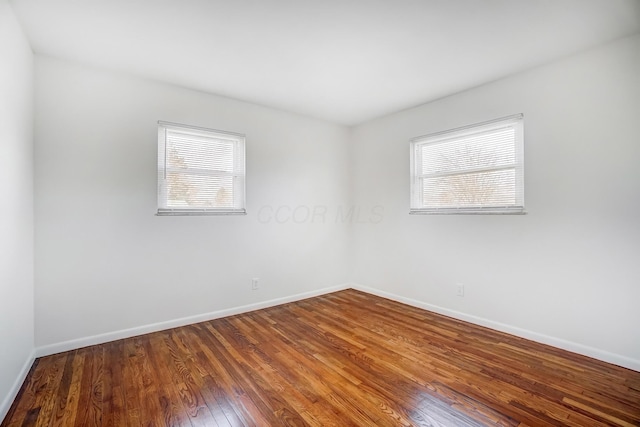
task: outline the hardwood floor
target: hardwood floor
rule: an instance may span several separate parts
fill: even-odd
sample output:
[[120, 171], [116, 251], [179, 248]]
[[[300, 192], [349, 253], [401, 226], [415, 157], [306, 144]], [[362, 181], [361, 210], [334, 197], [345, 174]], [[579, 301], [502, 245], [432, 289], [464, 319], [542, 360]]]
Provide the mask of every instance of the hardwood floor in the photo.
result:
[[640, 373], [507, 335], [360, 292], [348, 290], [285, 305], [58, 354], [37, 360], [2, 426], [12, 426], [306, 426], [528, 426], [559, 425], [582, 426], [608, 425], [627, 426], [640, 425]]

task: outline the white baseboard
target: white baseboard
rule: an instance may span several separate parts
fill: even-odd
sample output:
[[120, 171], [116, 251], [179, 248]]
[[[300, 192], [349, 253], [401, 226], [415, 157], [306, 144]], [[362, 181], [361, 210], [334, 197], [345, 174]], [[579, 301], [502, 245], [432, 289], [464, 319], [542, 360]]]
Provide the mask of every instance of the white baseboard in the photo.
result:
[[[447, 316], [555, 347], [600, 360], [640, 372], [640, 360], [633, 359], [625, 356], [555, 337], [535, 332], [499, 322], [453, 310], [355, 283], [345, 284], [242, 306], [142, 326], [38, 347], [35, 351], [35, 358], [89, 346], [187, 325], [266, 308], [351, 288]], [[33, 355], [24, 373], [25, 377], [33, 361]], [[24, 377], [16, 383], [16, 394], [19, 389]], [[7, 401], [3, 403], [0, 409], [1, 414]], [[7, 405], [13, 401], [14, 395]]]
[[17, 376], [8, 393], [5, 397], [0, 404], [0, 424], [4, 420], [23, 384], [35, 360], [36, 356], [35, 350], [33, 350], [25, 362], [18, 376]]
[[38, 347], [35, 352], [36, 357], [41, 357], [94, 345], [145, 334], [188, 325], [243, 313], [301, 300], [346, 289], [350, 286], [344, 285], [335, 286], [279, 298], [227, 309], [171, 320], [156, 323], [97, 335], [56, 343]]
[[510, 325], [479, 317], [434, 305], [414, 299], [404, 297], [391, 293], [359, 284], [350, 283], [348, 287], [426, 310], [506, 333], [579, 354], [640, 372], [640, 360], [630, 358], [625, 356], [555, 337], [535, 332]]

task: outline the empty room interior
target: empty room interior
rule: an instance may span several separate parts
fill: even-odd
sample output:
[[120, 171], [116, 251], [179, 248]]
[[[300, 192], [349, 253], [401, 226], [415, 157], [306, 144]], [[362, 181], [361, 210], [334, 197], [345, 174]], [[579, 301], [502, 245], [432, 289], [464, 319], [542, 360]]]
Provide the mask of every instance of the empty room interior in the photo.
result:
[[640, 426], [640, 0], [241, 0], [93, 0], [0, 0], [0, 426], [197, 426], [451, 426]]

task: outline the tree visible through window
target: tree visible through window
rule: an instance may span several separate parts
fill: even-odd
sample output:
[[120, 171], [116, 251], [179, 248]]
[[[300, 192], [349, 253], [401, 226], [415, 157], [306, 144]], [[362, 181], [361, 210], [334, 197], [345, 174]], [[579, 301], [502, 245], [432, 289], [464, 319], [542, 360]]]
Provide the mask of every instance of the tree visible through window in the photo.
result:
[[244, 136], [230, 133], [167, 123], [159, 121], [158, 146], [158, 215], [237, 213], [245, 213], [244, 202]]
[[411, 213], [522, 213], [524, 208], [523, 167], [523, 135], [522, 116], [518, 115], [485, 123], [416, 138], [411, 141]]

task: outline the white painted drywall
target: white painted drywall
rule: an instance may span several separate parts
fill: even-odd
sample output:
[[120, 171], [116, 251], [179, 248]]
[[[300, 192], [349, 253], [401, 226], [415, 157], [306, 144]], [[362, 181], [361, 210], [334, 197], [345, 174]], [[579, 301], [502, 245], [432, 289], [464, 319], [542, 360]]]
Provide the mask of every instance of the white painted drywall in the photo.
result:
[[[379, 224], [356, 224], [353, 231], [355, 260], [351, 276], [354, 282], [409, 299], [425, 303], [625, 357], [640, 364], [640, 36], [635, 36], [561, 61], [358, 126], [353, 132], [353, 172], [355, 204], [366, 208], [377, 205], [384, 206], [385, 217]], [[409, 138], [514, 114], [525, 113], [525, 179], [527, 216], [409, 216]], [[456, 297], [455, 283], [465, 284], [465, 297]]]
[[[344, 127], [275, 110], [155, 82], [79, 66], [71, 63], [40, 56], [36, 57], [36, 270], [36, 345], [41, 346], [232, 308], [338, 285], [347, 278], [347, 223], [335, 218], [338, 208], [348, 203], [348, 130]], [[163, 120], [247, 134], [247, 216], [155, 217], [156, 203], [157, 120]], [[260, 289], [252, 292], [250, 282], [253, 277], [260, 278]]]
[[[522, 331], [557, 342], [567, 342], [640, 363], [639, 311], [635, 308], [640, 298], [640, 224], [637, 213], [640, 206], [640, 147], [638, 143], [640, 108], [640, 37], [636, 36], [583, 54], [350, 129], [249, 104], [44, 57], [36, 60], [36, 343], [40, 347], [142, 327], [316, 291], [345, 282], [345, 278], [385, 293]], [[415, 136], [521, 112], [525, 114], [527, 216], [409, 216], [408, 140]], [[156, 145], [155, 123], [159, 119], [247, 133], [247, 217], [155, 217]], [[250, 292], [250, 277], [261, 277], [261, 290]], [[455, 297], [455, 283], [465, 283], [465, 298]]]
[[34, 249], [33, 216], [33, 54], [8, 2], [0, 0], [0, 202], [0, 421], [4, 417], [31, 362], [34, 347], [33, 270]]

